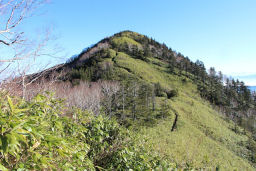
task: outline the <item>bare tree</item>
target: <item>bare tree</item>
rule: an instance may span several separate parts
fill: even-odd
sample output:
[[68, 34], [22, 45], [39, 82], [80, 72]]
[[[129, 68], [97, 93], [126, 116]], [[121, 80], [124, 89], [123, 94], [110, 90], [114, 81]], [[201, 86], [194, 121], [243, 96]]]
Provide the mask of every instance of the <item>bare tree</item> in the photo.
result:
[[125, 88], [123, 83], [122, 88], [122, 119], [126, 118], [125, 117], [125, 104], [126, 96], [124, 88]]
[[156, 106], [155, 93], [155, 85], [153, 85], [152, 94], [152, 110], [155, 111]]
[[47, 85], [48, 81], [46, 83], [42, 84], [45, 88], [44, 90], [54, 91], [56, 97], [61, 98], [66, 100], [66, 104], [69, 108], [74, 106], [82, 109], [86, 109], [91, 111], [95, 114], [98, 115], [100, 111], [100, 103], [102, 96], [100, 83], [94, 82], [89, 83], [87, 82], [82, 82], [82, 81], [77, 85], [76, 86], [72, 85], [73, 84], [69, 82], [65, 82], [59, 81], [61, 82], [55, 82], [51, 85]]
[[[29, 39], [26, 38], [26, 35], [19, 27], [23, 22], [26, 18], [31, 17], [34, 12], [38, 7], [46, 2], [46, 0], [1, 0], [0, 3], [0, 14], [1, 18], [0, 29], [0, 43], [3, 49], [4, 48], [9, 48], [9, 50], [13, 52], [10, 56], [0, 57], [0, 62], [5, 62], [9, 63], [17, 60], [21, 60], [25, 58], [27, 56], [25, 55], [21, 55], [25, 48], [29, 43]], [[21, 48], [21, 44], [22, 46], [24, 48]]]
[[[18, 72], [20, 76], [25, 76], [29, 72], [29, 68], [33, 68], [32, 67], [31, 61], [35, 61], [35, 59], [39, 56], [45, 55], [44, 51], [44, 47], [46, 47], [47, 43], [50, 39], [49, 34], [49, 30], [46, 31], [45, 34], [41, 34], [37, 39], [32, 39], [21, 26], [24, 21], [28, 18], [32, 17], [35, 13], [37, 8], [46, 3], [48, 0], [0, 0], [0, 62], [0, 80], [6, 79], [6, 77], [10, 77], [10, 69], [16, 77]], [[19, 68], [19, 71], [15, 70], [15, 69]], [[27, 59], [29, 61], [23, 61]]]
[[139, 88], [139, 85], [136, 84], [138, 83], [134, 81], [132, 88], [132, 116], [134, 121], [136, 119], [137, 105], [137, 100]]
[[[44, 56], [48, 56], [53, 57], [59, 51], [50, 51], [49, 48], [45, 48], [50, 40], [49, 37], [50, 34], [51, 33], [47, 32], [43, 35], [43, 39], [40, 40], [38, 44], [35, 44], [35, 48], [28, 52], [23, 54], [27, 56], [22, 61], [17, 61], [17, 71], [18, 71], [16, 75], [21, 78], [21, 82], [23, 91], [22, 97], [25, 98], [26, 94], [26, 87], [41, 78], [50, 70], [51, 70], [51, 74], [49, 75], [53, 78], [48, 79], [51, 83], [56, 80], [56, 78], [60, 77], [62, 74], [60, 73], [56, 75], [54, 72], [57, 68], [61, 67], [63, 65], [58, 65], [55, 67], [51, 67], [53, 68], [45, 69], [48, 67], [49, 63], [45, 65], [38, 65], [37, 60], [37, 59], [42, 57]], [[28, 75], [28, 74], [32, 72], [34, 72], [37, 74]], [[36, 68], [32, 67], [36, 65]]]
[[118, 82], [112, 81], [103, 81], [101, 82], [102, 92], [104, 96], [103, 106], [105, 107], [106, 111], [109, 116], [112, 116], [112, 112], [113, 100], [115, 100], [115, 96], [119, 90], [120, 88], [120, 86]]
[[[61, 74], [57, 72], [56, 74], [50, 74], [52, 75], [56, 75], [50, 78], [46, 78], [44, 77], [40, 78], [36, 81], [34, 83], [30, 84], [26, 87], [26, 99], [30, 100], [34, 96], [39, 93], [44, 93], [45, 91], [54, 92], [54, 96], [57, 98], [65, 99], [65, 103], [68, 108], [75, 107], [92, 111], [94, 114], [98, 115], [100, 111], [100, 104], [101, 100], [103, 97], [101, 89], [101, 83], [96, 82], [92, 82], [90, 83], [81, 81], [78, 85], [74, 85], [73, 86], [71, 82], [64, 82], [60, 80]], [[22, 92], [22, 87], [20, 87], [20, 95]]]
[[[41, 59], [47, 56], [56, 57], [60, 49], [56, 48], [49, 48], [48, 46], [52, 40], [51, 31], [48, 27], [42, 32], [39, 33], [37, 38], [33, 38], [27, 34], [25, 30], [21, 26], [24, 21], [29, 18], [36, 14], [37, 9], [49, 1], [50, 0], [0, 0], [0, 47], [0, 81], [2, 85], [12, 85], [11, 87], [18, 87], [18, 91], [22, 88], [22, 96], [23, 98], [27, 97], [26, 92], [27, 87], [36, 81], [44, 75], [47, 71], [48, 64], [37, 63], [39, 57]], [[31, 74], [33, 72], [38, 72], [32, 76], [27, 74]], [[10, 86], [8, 88], [10, 91]], [[13, 89], [12, 91], [17, 91]], [[12, 75], [9, 73], [13, 73]]]

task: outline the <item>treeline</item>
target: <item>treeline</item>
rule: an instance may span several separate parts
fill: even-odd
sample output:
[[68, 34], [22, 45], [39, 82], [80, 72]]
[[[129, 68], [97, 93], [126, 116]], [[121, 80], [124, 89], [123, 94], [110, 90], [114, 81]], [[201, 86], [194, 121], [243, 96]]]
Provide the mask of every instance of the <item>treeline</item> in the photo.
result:
[[[172, 60], [169, 64], [170, 68], [170, 73], [174, 71], [174, 67], [178, 68], [178, 74], [181, 74], [192, 80], [196, 84], [201, 96], [209, 101], [214, 105], [219, 107], [220, 111], [237, 123], [241, 126], [252, 132], [255, 131], [255, 125], [250, 123], [248, 119], [249, 118], [255, 117], [256, 112], [255, 108], [256, 104], [255, 97], [254, 95], [245, 84], [244, 82], [230, 78], [225, 78], [221, 71], [217, 72], [214, 67], [211, 67], [208, 72], [207, 72], [203, 62], [198, 60], [194, 63], [188, 60], [188, 58], [180, 58], [182, 59], [174, 64]], [[248, 120], [248, 123], [244, 122], [244, 120]]]
[[120, 83], [114, 82], [105, 82], [102, 86], [102, 91], [104, 95], [101, 105], [108, 116], [114, 116], [119, 119], [120, 123], [128, 127], [132, 125], [135, 121], [141, 125], [146, 125], [151, 126], [156, 123], [157, 119], [161, 118], [165, 118], [171, 115], [170, 107], [167, 101], [172, 98], [178, 95], [177, 90], [167, 90], [161, 87], [160, 83], [151, 84], [136, 80], [125, 80]]

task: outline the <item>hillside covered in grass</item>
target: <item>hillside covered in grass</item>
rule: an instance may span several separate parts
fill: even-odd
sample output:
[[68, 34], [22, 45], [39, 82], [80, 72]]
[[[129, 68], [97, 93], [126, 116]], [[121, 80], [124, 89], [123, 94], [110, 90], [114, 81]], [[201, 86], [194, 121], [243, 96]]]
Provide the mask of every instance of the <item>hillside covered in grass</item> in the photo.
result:
[[[134, 137], [134, 147], [141, 148], [169, 164], [172, 168], [188, 169], [231, 170], [255, 170], [256, 157], [255, 125], [248, 121], [255, 121], [255, 103], [251, 94], [241, 81], [228, 80], [224, 85], [220, 74], [217, 74], [213, 67], [208, 75], [201, 61], [194, 62], [169, 48], [165, 44], [161, 44], [152, 39], [134, 32], [125, 31], [104, 39], [68, 62], [44, 73], [44, 77], [39, 79], [38, 83], [27, 88], [27, 99], [36, 94], [35, 89], [55, 91], [57, 97], [66, 99], [67, 107], [75, 106], [92, 112], [97, 116], [105, 115], [117, 121], [121, 128], [129, 130]], [[95, 164], [99, 161], [89, 156], [88, 160]], [[107, 155], [104, 162], [116, 160]], [[38, 75], [31, 75], [27, 79], [32, 79]], [[54, 84], [49, 84], [52, 78], [54, 78]], [[143, 169], [157, 167], [153, 165]], [[112, 151], [118, 150], [111, 146]], [[108, 164], [100, 163], [101, 167]], [[122, 164], [118, 169], [122, 170]], [[136, 165], [136, 162], [129, 165]], [[125, 162], [127, 158], [122, 158]]]

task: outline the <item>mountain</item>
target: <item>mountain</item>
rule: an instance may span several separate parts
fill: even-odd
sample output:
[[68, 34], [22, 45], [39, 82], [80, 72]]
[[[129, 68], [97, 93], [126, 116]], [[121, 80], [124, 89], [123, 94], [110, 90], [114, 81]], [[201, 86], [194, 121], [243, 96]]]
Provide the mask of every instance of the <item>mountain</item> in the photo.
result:
[[[250, 113], [254, 112], [253, 103], [249, 97], [248, 90], [242, 83], [230, 80], [225, 88], [222, 84], [220, 77], [212, 67], [208, 75], [202, 61], [192, 62], [186, 57], [149, 37], [130, 31], [124, 31], [102, 40], [65, 63], [36, 74], [28, 76], [29, 81], [39, 77], [37, 83], [26, 89], [29, 97], [38, 89], [46, 89], [55, 90], [58, 97], [65, 98], [71, 106], [75, 106], [91, 110], [97, 115], [103, 111], [106, 115], [116, 118], [121, 125], [130, 130], [139, 137], [136, 143], [137, 147], [142, 146], [152, 153], [173, 163], [179, 168], [190, 168], [215, 170], [255, 170], [255, 142], [252, 138], [250, 130], [254, 129], [246, 119], [247, 115], [244, 109], [250, 109]], [[245, 121], [248, 127], [242, 127]]]

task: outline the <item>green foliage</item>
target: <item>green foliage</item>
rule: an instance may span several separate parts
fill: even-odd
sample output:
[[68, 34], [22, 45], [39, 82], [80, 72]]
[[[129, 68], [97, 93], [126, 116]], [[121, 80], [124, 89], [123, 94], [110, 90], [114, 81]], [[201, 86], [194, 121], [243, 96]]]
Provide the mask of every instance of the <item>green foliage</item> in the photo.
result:
[[256, 141], [251, 137], [250, 136], [247, 143], [247, 147], [250, 151], [249, 158], [252, 162], [256, 163]]
[[163, 97], [166, 96], [165, 92], [163, 88], [160, 84], [159, 82], [157, 83], [155, 83], [154, 86], [155, 95], [159, 97]]
[[91, 80], [92, 78], [92, 77], [94, 70], [93, 68], [88, 68], [84, 69], [82, 68], [80, 69], [72, 69], [72, 71], [70, 73], [70, 78], [71, 80], [75, 80], [77, 79], [85, 81], [86, 80]]
[[[51, 168], [74, 169], [80, 170], [84, 168], [89, 168], [94, 165], [85, 157], [89, 149], [89, 145], [82, 143], [83, 139], [78, 132], [79, 127], [79, 132], [86, 131], [85, 128], [69, 123], [70, 119], [61, 115], [62, 101], [57, 99], [47, 98], [46, 96], [38, 95], [31, 102], [27, 102], [23, 100], [10, 98], [9, 96], [2, 96], [1, 101], [1, 111], [0, 115], [1, 129], [1, 155], [2, 153], [1, 163], [10, 169], [40, 169]], [[75, 156], [79, 155], [85, 156], [79, 158]], [[68, 165], [66, 161], [72, 161]], [[69, 132], [71, 131], [70, 127], [72, 127], [72, 134]]]
[[142, 48], [141, 47], [140, 43], [139, 43], [132, 39], [128, 37], [122, 36], [124, 37], [116, 37], [111, 40], [111, 44], [112, 43], [114, 47], [123, 48], [125, 48], [126, 45], [133, 45], [137, 47], [138, 47]]
[[77, 67], [73, 67], [71, 71], [69, 72], [67, 76], [69, 80], [70, 81], [74, 83], [76, 80], [91, 81], [96, 81], [100, 79], [107, 80], [111, 80], [115, 78], [115, 74], [113, 70], [113, 64], [112, 60], [116, 55], [116, 51], [109, 49], [105, 50], [104, 48], [96, 53], [84, 63], [84, 65]]
[[46, 93], [46, 96], [38, 95], [29, 102], [18, 98], [12, 98], [5, 94], [1, 94], [0, 107], [0, 121], [1, 125], [0, 142], [0, 150], [1, 154], [0, 165], [0, 170], [27, 170], [42, 170], [46, 169], [53, 170], [57, 169], [64, 170], [96, 170], [96, 168], [123, 170], [130, 168], [138, 169], [143, 168], [151, 169], [157, 167], [163, 167], [160, 161], [154, 157], [150, 156], [141, 149], [134, 146], [133, 140], [128, 131], [124, 129], [114, 120], [101, 115], [97, 117], [79, 109], [74, 109], [65, 114], [71, 113], [71, 117], [66, 116], [63, 112], [63, 100], [52, 98], [51, 94]]
[[145, 151], [142, 153], [140, 148], [140, 152], [138, 151], [139, 149], [134, 147], [136, 146], [134, 145], [129, 145], [130, 148], [125, 148], [121, 150], [119, 150], [112, 154], [114, 160], [112, 160], [107, 163], [106, 162], [107, 167], [111, 169], [112, 170], [158, 170], [167, 170], [173, 168], [173, 165], [160, 158], [154, 157], [149, 153]]
[[177, 97], [178, 95], [178, 89], [173, 89], [175, 90], [170, 90], [166, 92], [167, 96], [169, 99], [173, 97]]

